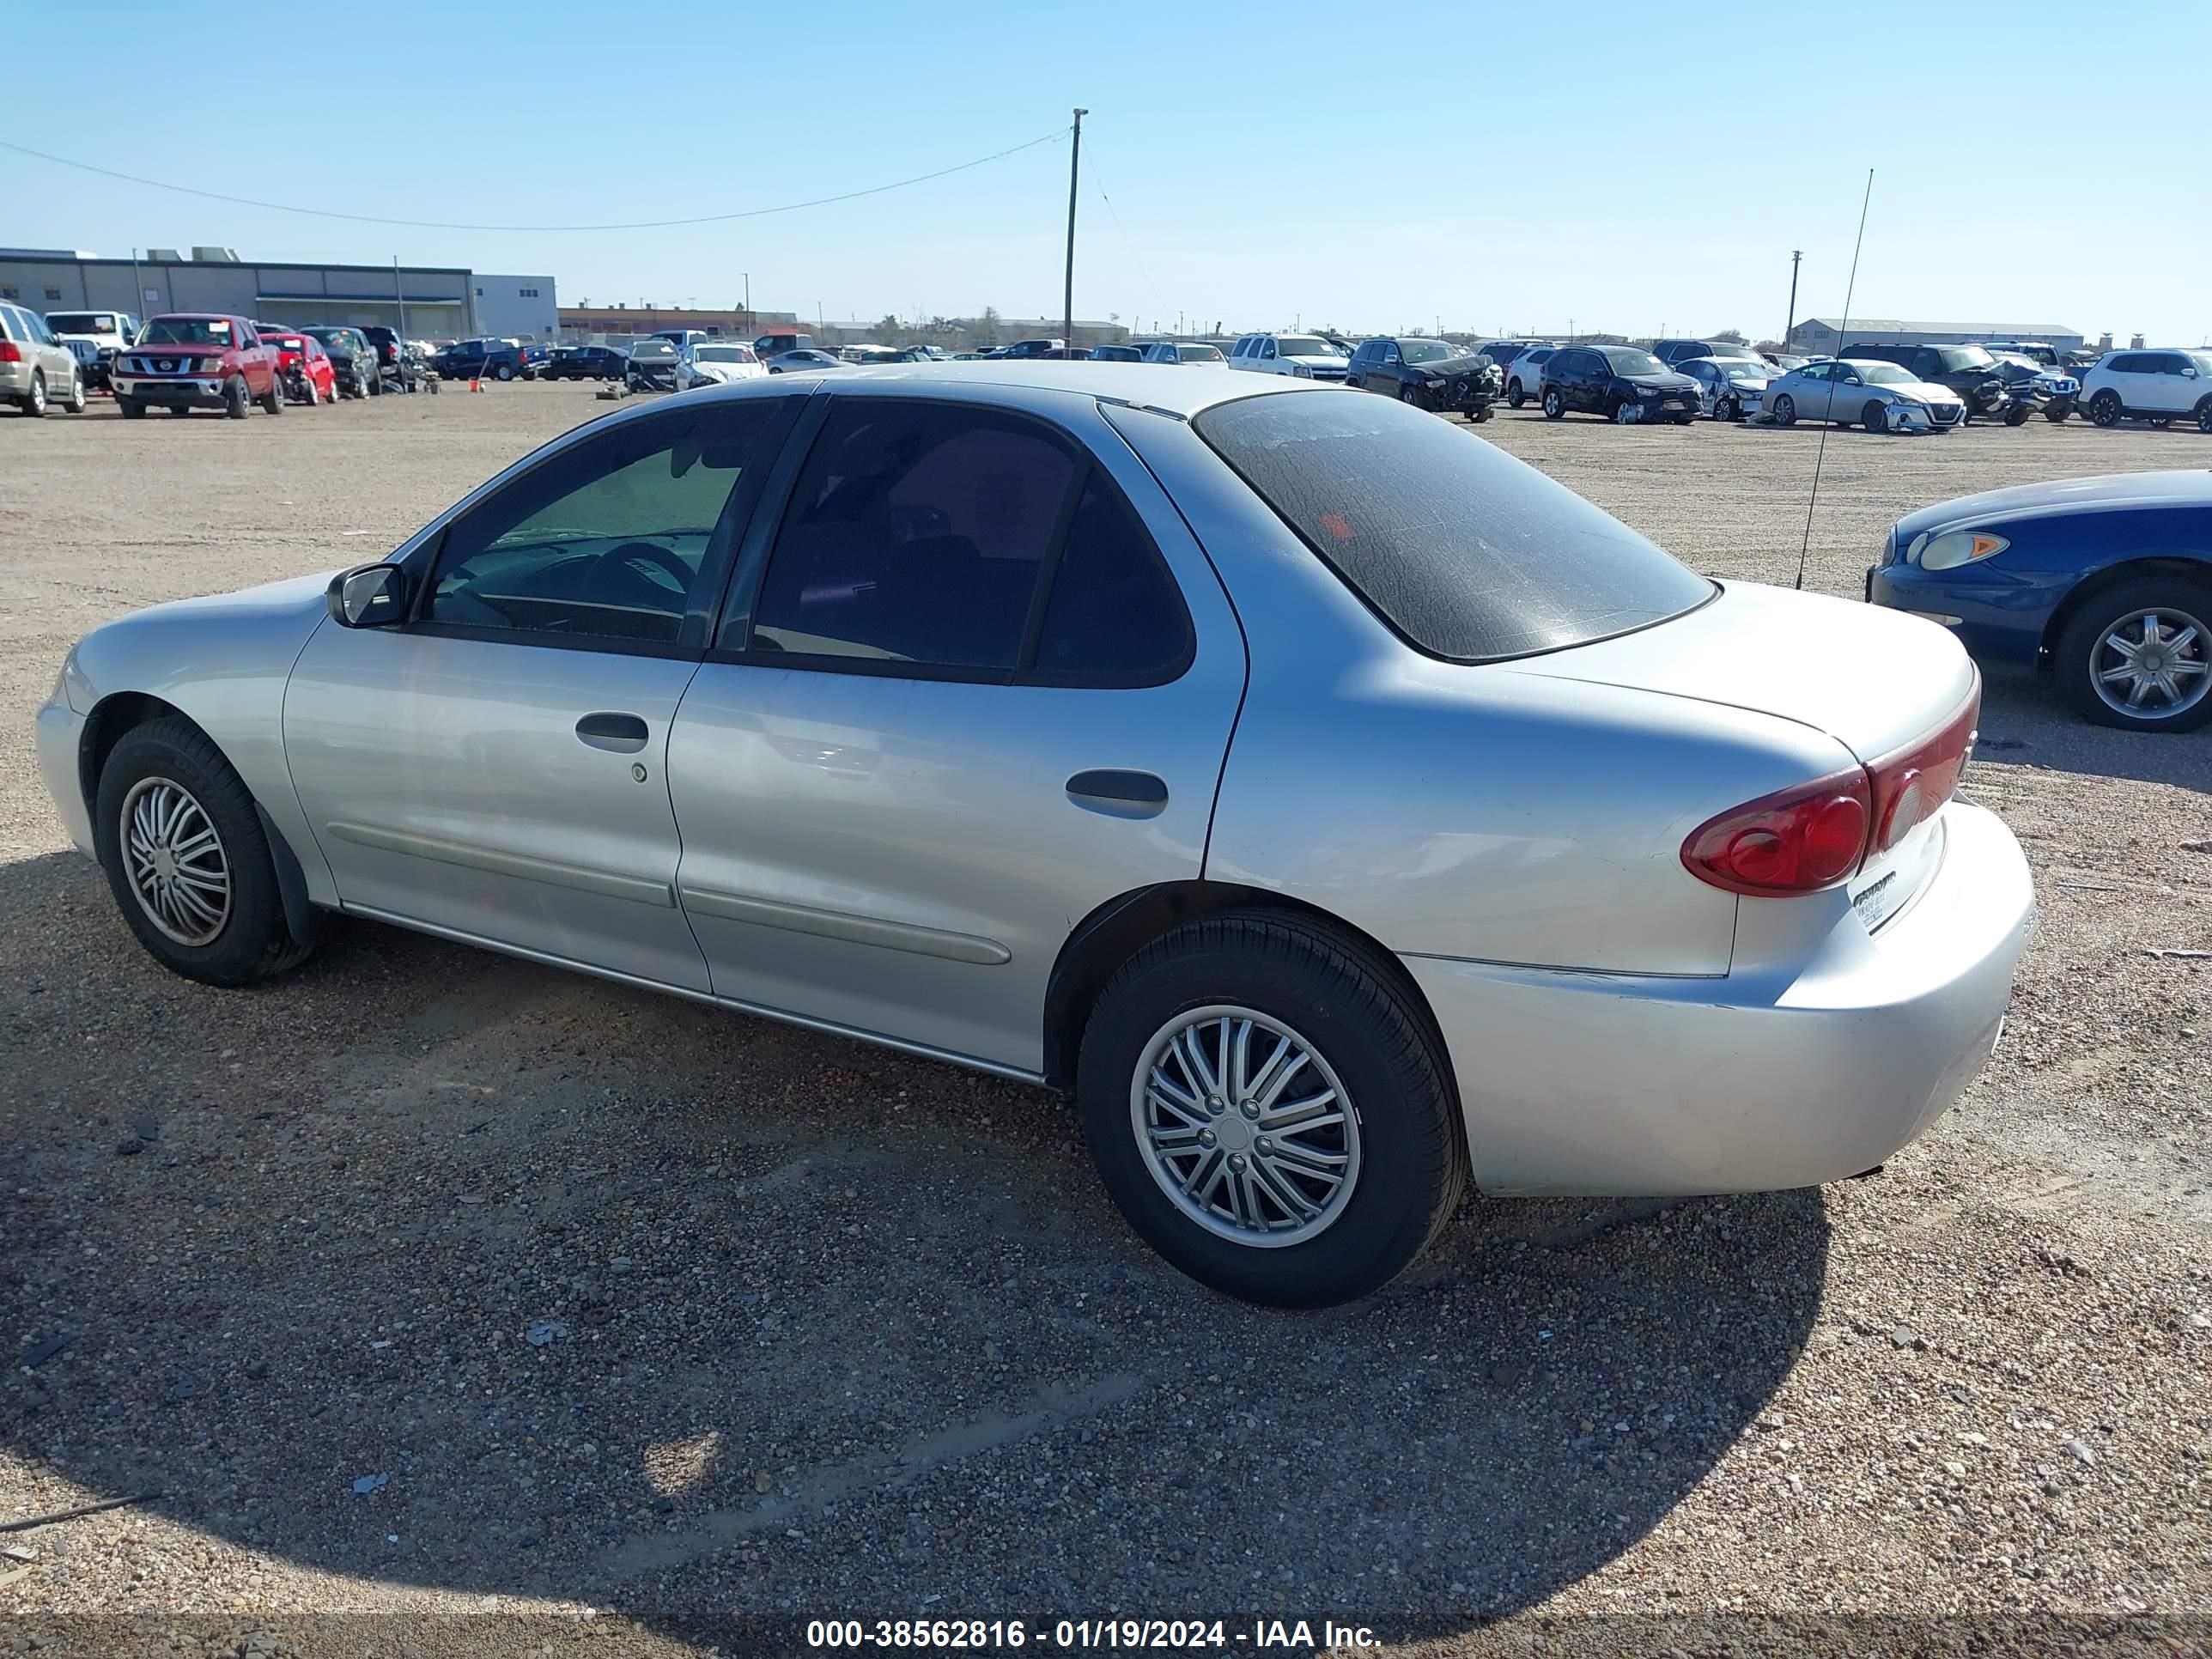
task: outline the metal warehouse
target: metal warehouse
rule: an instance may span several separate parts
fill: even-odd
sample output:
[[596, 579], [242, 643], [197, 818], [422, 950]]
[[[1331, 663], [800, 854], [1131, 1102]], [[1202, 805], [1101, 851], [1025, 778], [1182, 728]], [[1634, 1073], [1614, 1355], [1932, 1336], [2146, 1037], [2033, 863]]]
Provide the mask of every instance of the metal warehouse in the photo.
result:
[[1844, 343], [1873, 341], [1908, 344], [1972, 343], [1991, 339], [2041, 342], [2062, 352], [2083, 346], [2083, 334], [2056, 323], [1948, 323], [1920, 319], [1851, 318], [1845, 331], [1841, 319], [1807, 318], [1790, 329], [1788, 343], [1791, 349], [1833, 355]]
[[201, 246], [186, 257], [175, 249], [151, 248], [139, 258], [115, 258], [70, 251], [0, 249], [0, 296], [38, 311], [112, 309], [146, 316], [168, 311], [212, 311], [299, 325], [323, 323], [392, 325], [412, 337], [458, 338], [481, 333], [550, 333], [556, 305], [551, 276], [493, 276], [464, 268], [246, 262], [228, 248]]

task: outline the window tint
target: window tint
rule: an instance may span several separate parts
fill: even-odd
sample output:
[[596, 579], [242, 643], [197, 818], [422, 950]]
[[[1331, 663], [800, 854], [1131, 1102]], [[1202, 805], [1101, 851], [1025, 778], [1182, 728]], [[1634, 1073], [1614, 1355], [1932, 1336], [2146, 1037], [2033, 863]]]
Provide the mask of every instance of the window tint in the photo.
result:
[[2111, 373], [2136, 373], [2145, 372], [2142, 356], [2136, 354], [2121, 354], [2112, 357], [2105, 366]]
[[1261, 395], [1218, 405], [1195, 418], [1194, 428], [1383, 620], [1419, 649], [1449, 659], [1477, 660], [1546, 651], [1628, 631], [1692, 610], [1713, 594], [1713, 586], [1588, 501], [1455, 425], [1385, 398]]
[[799, 475], [768, 563], [752, 624], [752, 648], [944, 667], [1012, 670], [1018, 663], [1038, 574], [1059, 526], [1076, 466], [1073, 454], [1042, 427], [996, 410], [855, 398], [834, 407]]
[[2179, 377], [2185, 369], [2191, 366], [2181, 353], [2164, 353], [2156, 355], [2154, 361], [2157, 373]]
[[1094, 472], [1072, 520], [1056, 568], [1036, 653], [1034, 678], [1047, 682], [1063, 680], [1156, 684], [1175, 677], [1189, 659], [1191, 637], [1188, 619], [1179, 590], [1133, 509]]
[[631, 422], [581, 444], [524, 475], [453, 525], [446, 536], [426, 616], [429, 621], [591, 640], [677, 644], [717, 526], [742, 472], [774, 417], [776, 403], [763, 401], [693, 410]]

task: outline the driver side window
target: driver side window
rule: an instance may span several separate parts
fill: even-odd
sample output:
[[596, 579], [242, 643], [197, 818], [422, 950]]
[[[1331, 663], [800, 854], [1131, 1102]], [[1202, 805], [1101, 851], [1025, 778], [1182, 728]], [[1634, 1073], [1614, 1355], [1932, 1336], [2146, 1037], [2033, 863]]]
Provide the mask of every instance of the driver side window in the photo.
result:
[[490, 634], [510, 632], [538, 639], [673, 646], [683, 642], [687, 616], [708, 605], [732, 532], [726, 510], [750, 463], [768, 459], [767, 436], [781, 399], [751, 400], [635, 420], [566, 450], [518, 478], [447, 528], [422, 620]]

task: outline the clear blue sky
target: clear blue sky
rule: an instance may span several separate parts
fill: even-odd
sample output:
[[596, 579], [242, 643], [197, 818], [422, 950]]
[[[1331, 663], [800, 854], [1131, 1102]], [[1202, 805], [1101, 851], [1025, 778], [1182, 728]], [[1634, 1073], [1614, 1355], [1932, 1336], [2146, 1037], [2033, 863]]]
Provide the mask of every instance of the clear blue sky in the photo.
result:
[[[1830, 5], [1613, 3], [1200, 6], [578, 4], [567, 0], [390, 1], [345, 31], [291, 3], [102, 11], [149, 42], [144, 57], [88, 52], [85, 17], [69, 6], [10, 8], [11, 100], [0, 137], [119, 170], [258, 198], [405, 218], [534, 224], [672, 218], [870, 187], [1048, 133], [1085, 105], [1077, 313], [1135, 322], [1395, 328], [1779, 331], [1793, 246], [1805, 251], [1798, 315], [1840, 312], [1865, 172], [1876, 173], [1855, 312], [1954, 320], [2045, 321], [2193, 345], [2212, 330], [2212, 225], [2200, 131], [2212, 22], [2205, 1]], [[748, 270], [754, 306], [838, 316], [1059, 313], [1068, 156], [1063, 140], [949, 179], [842, 205], [701, 228], [609, 234], [459, 233], [349, 224], [192, 199], [0, 153], [1, 241], [126, 255], [131, 246], [222, 244], [263, 259], [416, 262], [556, 275], [562, 298], [737, 304]], [[346, 34], [378, 56], [400, 46], [426, 88], [397, 108], [364, 107], [331, 78]], [[245, 60], [188, 73], [196, 40], [260, 42]], [[2121, 70], [2141, 70], [2144, 90], [2103, 93]], [[149, 78], [167, 89], [141, 114], [131, 90]], [[229, 119], [179, 112], [224, 101]]]

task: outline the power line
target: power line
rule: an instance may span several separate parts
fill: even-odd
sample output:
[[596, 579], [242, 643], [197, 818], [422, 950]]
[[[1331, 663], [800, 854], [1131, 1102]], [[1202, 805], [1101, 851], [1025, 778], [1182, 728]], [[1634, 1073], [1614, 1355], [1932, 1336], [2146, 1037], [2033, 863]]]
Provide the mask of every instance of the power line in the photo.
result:
[[1170, 308], [1128, 234], [1110, 198], [1098, 181], [1094, 164], [1094, 187], [1107, 208], [1124, 245], [1162, 311]]
[[260, 201], [143, 177], [53, 155], [0, 138], [0, 148], [58, 165], [137, 185], [252, 208], [363, 223], [424, 229], [504, 233], [575, 234], [680, 228], [749, 219], [836, 204], [905, 188], [975, 168], [1066, 137], [1069, 129], [1064, 128], [970, 161], [890, 183], [795, 203], [700, 216], [661, 221], [576, 225], [489, 224], [421, 221], [355, 214], [314, 207]]

